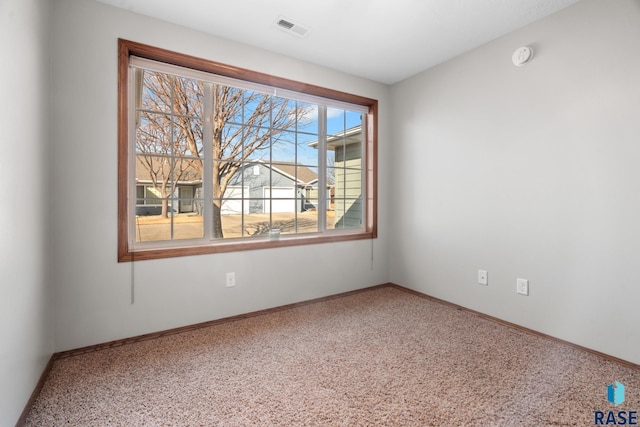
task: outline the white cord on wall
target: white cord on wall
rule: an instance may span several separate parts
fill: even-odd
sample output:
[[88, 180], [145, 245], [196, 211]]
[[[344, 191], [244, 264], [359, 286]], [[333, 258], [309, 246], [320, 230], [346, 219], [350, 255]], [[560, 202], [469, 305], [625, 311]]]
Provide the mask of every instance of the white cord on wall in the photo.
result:
[[132, 306], [135, 302], [135, 273], [134, 268], [135, 264], [134, 259], [134, 242], [133, 239], [130, 243], [131, 263], [131, 282], [130, 299], [130, 303]]
[[371, 238], [371, 270], [373, 270], [374, 266], [374, 240], [375, 239]]

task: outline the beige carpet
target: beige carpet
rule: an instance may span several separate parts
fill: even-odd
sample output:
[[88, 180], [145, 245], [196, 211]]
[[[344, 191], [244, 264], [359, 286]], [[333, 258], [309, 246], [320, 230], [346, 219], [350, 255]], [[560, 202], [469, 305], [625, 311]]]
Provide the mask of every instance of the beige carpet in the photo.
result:
[[[427, 426], [497, 426], [594, 425], [594, 411], [640, 411], [640, 372], [577, 349], [551, 341], [389, 286], [335, 299], [170, 336], [57, 360], [27, 420], [29, 426]], [[607, 385], [617, 380], [626, 386], [626, 401], [617, 407], [606, 400]]]

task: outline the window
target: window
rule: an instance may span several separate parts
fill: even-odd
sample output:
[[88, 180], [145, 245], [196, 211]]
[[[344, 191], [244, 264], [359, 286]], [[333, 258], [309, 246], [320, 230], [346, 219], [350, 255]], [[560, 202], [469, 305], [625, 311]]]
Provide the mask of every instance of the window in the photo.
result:
[[359, 239], [376, 238], [376, 131], [377, 101], [212, 62], [124, 40], [119, 40], [119, 142], [118, 241], [119, 261], [125, 261]]

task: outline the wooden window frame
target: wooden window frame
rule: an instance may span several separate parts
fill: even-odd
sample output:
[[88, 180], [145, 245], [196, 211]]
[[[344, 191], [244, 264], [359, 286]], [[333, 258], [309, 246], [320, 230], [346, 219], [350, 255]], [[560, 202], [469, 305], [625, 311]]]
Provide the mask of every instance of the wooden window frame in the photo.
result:
[[[377, 238], [377, 130], [378, 104], [377, 100], [291, 80], [220, 63], [159, 48], [119, 38], [118, 43], [118, 248], [118, 262], [123, 262], [229, 252], [348, 241]], [[366, 164], [365, 171], [365, 206], [364, 229], [309, 235], [289, 235], [277, 240], [223, 240], [198, 245], [147, 249], [136, 248], [129, 250], [129, 197], [130, 192], [129, 149], [129, 59], [132, 55], [148, 59], [241, 80], [363, 106], [368, 109], [366, 124], [367, 128], [364, 152]]]

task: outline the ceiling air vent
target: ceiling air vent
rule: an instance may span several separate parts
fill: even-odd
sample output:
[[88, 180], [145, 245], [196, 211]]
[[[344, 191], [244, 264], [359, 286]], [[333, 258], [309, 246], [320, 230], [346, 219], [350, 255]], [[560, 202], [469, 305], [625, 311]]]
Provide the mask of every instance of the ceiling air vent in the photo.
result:
[[276, 26], [282, 30], [299, 37], [304, 37], [308, 34], [310, 30], [305, 26], [294, 22], [290, 19], [283, 17], [279, 17], [276, 22]]

